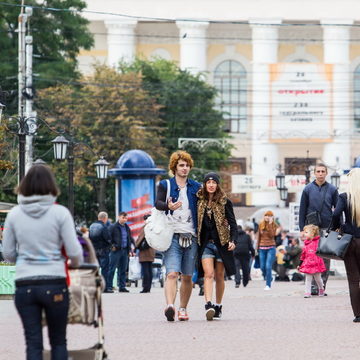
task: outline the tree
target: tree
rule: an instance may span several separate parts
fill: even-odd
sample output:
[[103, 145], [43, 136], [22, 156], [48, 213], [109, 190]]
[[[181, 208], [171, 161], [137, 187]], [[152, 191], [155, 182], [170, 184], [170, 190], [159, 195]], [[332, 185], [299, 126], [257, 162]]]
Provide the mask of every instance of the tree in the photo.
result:
[[[61, 127], [77, 141], [87, 144], [87, 146], [78, 146], [75, 181], [81, 192], [88, 191], [89, 199], [93, 199], [93, 186], [98, 182], [89, 174], [94, 174], [94, 163], [101, 154], [114, 166], [119, 156], [126, 151], [132, 149], [142, 149], [155, 158], [165, 160], [166, 152], [161, 143], [163, 138], [163, 125], [159, 115], [160, 107], [142, 86], [142, 77], [135, 73], [122, 74], [107, 66], [96, 66], [94, 74], [87, 77], [83, 77], [77, 85], [60, 85], [39, 91], [36, 103], [39, 115], [44, 118], [54, 127]], [[63, 168], [59, 168], [57, 175], [61, 174], [62, 178], [66, 178], [66, 172]], [[84, 209], [76, 208], [76, 213]], [[43, 128], [43, 134], [47, 131]]]
[[[223, 114], [215, 109], [215, 99], [218, 91], [202, 79], [202, 74], [194, 75], [182, 70], [173, 62], [161, 59], [150, 61], [138, 58], [132, 64], [120, 63], [119, 68], [123, 73], [137, 72], [142, 76], [145, 89], [155, 96], [158, 103], [162, 106], [161, 117], [164, 121], [166, 129], [163, 144], [169, 154], [178, 149], [178, 137], [201, 138], [221, 138], [226, 139], [228, 136], [224, 130], [224, 123]], [[213, 147], [208, 147], [202, 150], [192, 145], [186, 148], [192, 155], [195, 161], [195, 165], [203, 172], [207, 169], [219, 169], [223, 162], [227, 160], [230, 154], [231, 145], [227, 145], [225, 148]]]
[[[88, 21], [77, 13], [86, 7], [86, 2], [79, 0], [45, 0], [40, 3], [35, 0], [26, 0], [26, 6], [35, 6], [30, 20], [30, 27], [33, 38], [33, 48], [34, 58], [33, 71], [35, 75], [34, 82], [36, 88], [43, 88], [79, 77], [76, 58], [81, 48], [90, 49], [93, 44], [93, 38], [87, 27]], [[7, 4], [1, 3], [0, 8], [0, 43], [0, 83], [4, 90], [17, 90], [18, 35], [17, 31], [20, 9], [18, 0], [8, 0]], [[53, 8], [64, 9], [64, 11], [51, 11], [44, 8]]]

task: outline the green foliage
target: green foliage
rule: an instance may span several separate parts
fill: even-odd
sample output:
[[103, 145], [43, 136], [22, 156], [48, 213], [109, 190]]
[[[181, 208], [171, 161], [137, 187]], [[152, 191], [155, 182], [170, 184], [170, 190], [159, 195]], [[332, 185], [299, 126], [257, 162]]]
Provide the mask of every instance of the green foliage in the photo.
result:
[[[143, 87], [141, 76], [135, 73], [122, 74], [107, 66], [97, 66], [93, 75], [82, 78], [78, 86], [64, 85], [59, 85], [39, 91], [36, 103], [39, 115], [44, 118], [54, 127], [61, 126], [78, 144], [75, 148], [76, 161], [75, 166], [75, 213], [79, 215], [78, 220], [92, 220], [97, 212], [98, 194], [98, 181], [95, 177], [94, 164], [102, 154], [113, 167], [121, 154], [132, 149], [141, 149], [158, 159], [166, 160], [166, 152], [162, 144], [163, 122], [159, 116], [160, 107]], [[67, 173], [63, 165], [57, 164], [55, 170], [61, 187], [66, 189], [58, 200], [66, 206], [67, 200], [66, 188], [67, 182]], [[114, 186], [113, 179], [109, 179], [106, 194], [106, 209], [114, 209]], [[44, 128], [41, 140], [44, 147], [44, 138], [48, 138], [47, 145], [51, 142]]]
[[[178, 149], [178, 137], [193, 138], [228, 138], [224, 130], [223, 114], [215, 109], [215, 99], [217, 92], [215, 88], [203, 80], [203, 74], [194, 75], [182, 70], [173, 62], [161, 59], [150, 61], [138, 58], [131, 64], [122, 63], [118, 66], [122, 72], [127, 73], [136, 72], [142, 75], [145, 89], [155, 96], [159, 104], [162, 105], [161, 116], [165, 123], [166, 133], [163, 143], [169, 154]], [[209, 146], [202, 150], [191, 145], [186, 148], [192, 155], [195, 161], [195, 166], [200, 169], [200, 173], [210, 169], [214, 170], [219, 169], [223, 162], [227, 160], [230, 155], [230, 144], [224, 149], [219, 147]]]
[[[76, 58], [81, 48], [90, 49], [93, 44], [93, 38], [87, 27], [88, 21], [76, 12], [86, 8], [86, 2], [79, 0], [45, 0], [40, 3], [35, 0], [27, 0], [25, 5], [40, 7], [33, 9], [33, 14], [30, 18], [30, 27], [33, 38], [33, 48], [34, 58], [33, 71], [35, 75], [34, 82], [36, 88], [41, 88], [53, 85], [55, 83], [74, 79], [79, 76], [76, 66]], [[18, 25], [18, 18], [21, 7], [0, 5], [0, 49], [0, 83], [3, 89], [10, 90], [17, 90], [18, 33], [16, 32]], [[75, 11], [51, 11], [40, 9], [46, 7], [64, 9], [70, 8]], [[19, 0], [8, 0], [7, 4], [20, 5]]]

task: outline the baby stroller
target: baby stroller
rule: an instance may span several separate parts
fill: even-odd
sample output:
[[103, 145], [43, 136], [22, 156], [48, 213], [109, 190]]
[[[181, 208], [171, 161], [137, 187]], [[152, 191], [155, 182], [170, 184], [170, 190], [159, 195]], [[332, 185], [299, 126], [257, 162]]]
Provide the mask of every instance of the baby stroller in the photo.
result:
[[[98, 331], [98, 342], [92, 347], [85, 349], [68, 351], [68, 358], [72, 360], [104, 360], [108, 358], [104, 348], [104, 339], [103, 320], [101, 295], [105, 285], [104, 280], [99, 273], [99, 266], [93, 246], [88, 238], [84, 237], [86, 245], [82, 244], [84, 251], [84, 264], [77, 268], [69, 268], [70, 282], [69, 290], [70, 296], [70, 302], [68, 318], [68, 324], [81, 324], [95, 327]], [[51, 351], [45, 350], [43, 356], [44, 360], [51, 360]]]
[[159, 282], [161, 287], [164, 287], [165, 271], [165, 269], [163, 263], [163, 254], [160, 252], [156, 251], [154, 260], [152, 264], [153, 278], [153, 283], [158, 282]]

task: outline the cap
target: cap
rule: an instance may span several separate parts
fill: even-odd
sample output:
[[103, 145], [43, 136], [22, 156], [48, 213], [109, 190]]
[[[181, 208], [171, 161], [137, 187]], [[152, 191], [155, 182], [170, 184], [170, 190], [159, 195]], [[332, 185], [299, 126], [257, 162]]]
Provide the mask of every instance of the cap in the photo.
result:
[[207, 173], [204, 177], [204, 178], [203, 182], [205, 183], [210, 180], [214, 180], [218, 185], [220, 182], [220, 178], [218, 174], [214, 172], [211, 172]]

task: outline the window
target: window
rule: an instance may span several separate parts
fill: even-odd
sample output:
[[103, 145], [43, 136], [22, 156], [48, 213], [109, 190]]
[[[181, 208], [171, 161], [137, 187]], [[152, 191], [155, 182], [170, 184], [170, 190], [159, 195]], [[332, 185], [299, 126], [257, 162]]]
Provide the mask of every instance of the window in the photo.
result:
[[360, 65], [358, 65], [355, 70], [354, 73], [354, 128], [356, 129], [360, 129]]
[[214, 84], [219, 92], [216, 102], [217, 108], [225, 113], [224, 117], [226, 120], [226, 130], [235, 133], [246, 133], [247, 129], [247, 87], [246, 70], [239, 62], [231, 60], [226, 60], [217, 66], [214, 73]]

